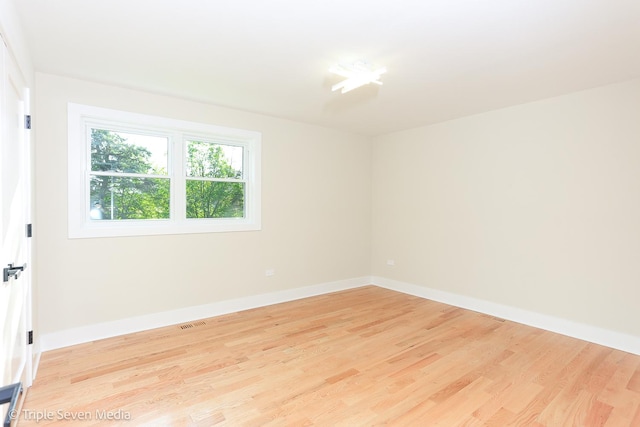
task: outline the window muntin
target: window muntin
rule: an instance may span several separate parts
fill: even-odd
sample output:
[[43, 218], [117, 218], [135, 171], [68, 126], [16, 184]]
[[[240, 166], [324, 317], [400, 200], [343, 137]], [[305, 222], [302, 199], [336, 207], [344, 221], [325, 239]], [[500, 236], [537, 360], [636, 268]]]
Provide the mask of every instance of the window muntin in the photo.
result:
[[169, 119], [69, 103], [69, 238], [92, 237], [260, 230], [260, 163], [261, 135], [256, 132]]

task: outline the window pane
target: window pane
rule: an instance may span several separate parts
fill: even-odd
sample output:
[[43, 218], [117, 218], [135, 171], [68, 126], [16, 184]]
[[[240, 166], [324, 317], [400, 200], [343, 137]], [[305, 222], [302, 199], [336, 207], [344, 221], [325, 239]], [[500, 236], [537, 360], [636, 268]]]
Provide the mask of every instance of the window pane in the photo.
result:
[[221, 218], [244, 217], [244, 194], [245, 184], [241, 182], [217, 182], [197, 180], [187, 180], [186, 184], [187, 212], [187, 218]]
[[92, 176], [90, 183], [90, 218], [96, 220], [155, 219], [168, 219], [170, 214], [170, 180], [166, 178], [143, 178], [100, 176]]
[[168, 138], [155, 136], [127, 133], [93, 128], [91, 132], [91, 171], [110, 171], [145, 174], [167, 175], [168, 165]]
[[193, 177], [222, 178], [234, 178], [239, 179], [243, 178], [243, 147], [217, 144], [195, 141], [187, 141], [186, 158], [186, 176]]

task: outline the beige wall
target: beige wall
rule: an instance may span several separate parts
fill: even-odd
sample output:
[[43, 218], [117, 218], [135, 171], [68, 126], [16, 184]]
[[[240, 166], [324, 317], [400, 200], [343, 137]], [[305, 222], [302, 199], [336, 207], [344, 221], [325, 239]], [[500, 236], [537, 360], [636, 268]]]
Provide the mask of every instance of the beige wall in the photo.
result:
[[[507, 305], [640, 336], [640, 117], [640, 80], [627, 82], [375, 138], [373, 153], [373, 203], [372, 270], [374, 275]], [[387, 259], [396, 260], [393, 267], [386, 264]]]
[[[299, 123], [182, 100], [43, 74], [36, 74], [36, 233], [39, 329], [44, 333], [197, 305], [372, 274], [378, 276], [476, 298], [639, 336], [640, 261], [640, 79], [379, 137], [371, 139]], [[66, 102], [74, 102], [260, 131], [263, 135], [263, 230], [256, 232], [71, 240], [67, 239], [66, 162]], [[266, 268], [276, 268], [275, 277], [264, 277]]]
[[[314, 126], [182, 100], [44, 74], [36, 74], [36, 115], [34, 121], [38, 135], [36, 151], [37, 251], [39, 322], [40, 334], [235, 298], [368, 275], [370, 270], [371, 156], [370, 139]], [[262, 133], [262, 230], [256, 232], [222, 233], [71, 240], [67, 238], [67, 102], [72, 102], [258, 131]], [[276, 269], [275, 277], [265, 277], [266, 268]]]

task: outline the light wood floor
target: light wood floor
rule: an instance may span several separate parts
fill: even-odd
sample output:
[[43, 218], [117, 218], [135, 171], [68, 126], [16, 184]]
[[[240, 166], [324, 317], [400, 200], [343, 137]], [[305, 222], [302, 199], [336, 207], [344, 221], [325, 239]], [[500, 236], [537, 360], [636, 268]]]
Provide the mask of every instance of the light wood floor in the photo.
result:
[[[371, 286], [208, 319], [187, 325], [167, 327], [44, 353], [35, 383], [28, 393], [22, 413], [48, 415], [53, 420], [22, 420], [20, 426], [65, 425], [150, 425], [335, 426], [385, 425], [452, 426], [640, 426], [640, 357], [526, 326]], [[96, 418], [110, 414], [132, 418], [128, 421], [101, 421]], [[92, 420], [72, 423], [59, 419], [63, 417], [84, 416]]]

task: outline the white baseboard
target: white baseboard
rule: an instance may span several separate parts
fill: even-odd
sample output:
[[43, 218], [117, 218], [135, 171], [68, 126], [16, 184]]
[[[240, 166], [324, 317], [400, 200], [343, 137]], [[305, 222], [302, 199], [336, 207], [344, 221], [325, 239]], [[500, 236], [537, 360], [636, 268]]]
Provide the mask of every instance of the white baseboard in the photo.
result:
[[168, 326], [250, 309], [358, 287], [371, 284], [371, 278], [367, 276], [280, 291], [234, 299], [141, 316], [79, 327], [41, 335], [39, 341], [39, 351], [43, 352], [69, 346], [136, 332]]
[[640, 356], [640, 337], [601, 328], [564, 319], [461, 295], [447, 292], [376, 276], [355, 278], [286, 290], [251, 296], [130, 318], [80, 327], [41, 335], [39, 341], [39, 353], [69, 346], [136, 332], [183, 323], [230, 313], [363, 286], [372, 284], [380, 287], [482, 313], [602, 345], [635, 354]]
[[627, 352], [640, 356], [640, 337], [605, 329], [552, 316], [529, 311], [488, 301], [446, 292], [412, 284], [379, 277], [372, 277], [371, 280], [374, 285], [388, 289], [459, 307], [486, 314], [553, 332]]

